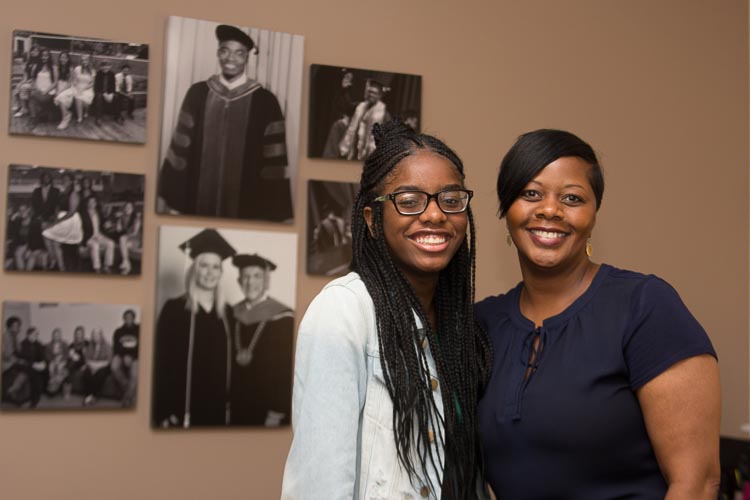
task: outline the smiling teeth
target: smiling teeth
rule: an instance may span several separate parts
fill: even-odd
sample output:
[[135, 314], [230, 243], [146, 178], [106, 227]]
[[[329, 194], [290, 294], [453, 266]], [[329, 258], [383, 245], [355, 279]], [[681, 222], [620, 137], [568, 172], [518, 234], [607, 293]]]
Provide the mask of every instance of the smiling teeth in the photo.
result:
[[532, 233], [540, 237], [545, 238], [561, 238], [566, 236], [565, 233], [554, 232], [538, 230], [531, 230]]
[[427, 236], [420, 236], [414, 239], [418, 244], [432, 245], [436, 245], [444, 243], [446, 240], [445, 236], [433, 235]]

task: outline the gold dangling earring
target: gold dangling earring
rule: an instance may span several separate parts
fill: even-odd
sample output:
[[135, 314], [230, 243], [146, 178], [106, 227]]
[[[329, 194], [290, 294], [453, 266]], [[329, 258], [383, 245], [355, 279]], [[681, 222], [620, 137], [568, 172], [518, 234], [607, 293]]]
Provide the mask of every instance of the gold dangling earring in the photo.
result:
[[587, 256], [587, 257], [591, 257], [591, 256], [593, 252], [593, 249], [590, 238], [586, 243], [585, 248], [585, 252]]
[[509, 232], [506, 237], [506, 242], [508, 247], [512, 247], [513, 243], [512, 237], [511, 236]]

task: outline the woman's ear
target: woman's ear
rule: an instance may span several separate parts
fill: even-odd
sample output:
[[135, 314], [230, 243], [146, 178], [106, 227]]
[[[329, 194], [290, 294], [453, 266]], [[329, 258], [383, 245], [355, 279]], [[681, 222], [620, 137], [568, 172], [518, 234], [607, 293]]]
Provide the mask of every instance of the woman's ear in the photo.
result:
[[368, 206], [363, 208], [363, 215], [369, 231], [371, 237], [376, 238], [374, 230], [372, 224], [372, 208]]

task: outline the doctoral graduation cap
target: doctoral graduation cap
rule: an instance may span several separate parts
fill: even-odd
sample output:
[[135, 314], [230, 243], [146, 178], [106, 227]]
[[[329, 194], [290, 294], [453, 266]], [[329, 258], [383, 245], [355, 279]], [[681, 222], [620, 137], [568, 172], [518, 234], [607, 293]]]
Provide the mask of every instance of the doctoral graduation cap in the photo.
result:
[[253, 266], [261, 267], [268, 270], [272, 271], [276, 269], [276, 264], [267, 259], [256, 254], [239, 254], [233, 256], [232, 263], [240, 270], [246, 267]]
[[222, 24], [216, 27], [216, 36], [219, 42], [232, 41], [236, 41], [246, 46], [248, 51], [252, 50], [254, 46], [254, 42], [246, 33], [234, 26]]
[[222, 260], [227, 258], [236, 254], [236, 250], [215, 230], [209, 228], [202, 231], [180, 245], [179, 248], [192, 259], [203, 253], [214, 253], [220, 256]]

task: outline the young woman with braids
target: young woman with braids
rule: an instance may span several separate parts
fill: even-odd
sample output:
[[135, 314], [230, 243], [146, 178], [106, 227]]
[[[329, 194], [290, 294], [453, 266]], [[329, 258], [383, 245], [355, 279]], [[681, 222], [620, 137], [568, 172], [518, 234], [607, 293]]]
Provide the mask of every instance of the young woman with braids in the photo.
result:
[[492, 362], [488, 338], [475, 327], [473, 316], [475, 241], [469, 201], [473, 193], [463, 187], [463, 166], [458, 156], [439, 139], [416, 132], [397, 120], [374, 128], [376, 148], [365, 161], [358, 195], [352, 212], [353, 272], [328, 284], [312, 302], [301, 323], [297, 340], [293, 408], [294, 436], [286, 466], [282, 491], [282, 499], [313, 499], [446, 498], [455, 499], [484, 498], [485, 492], [477, 434], [476, 403]]

